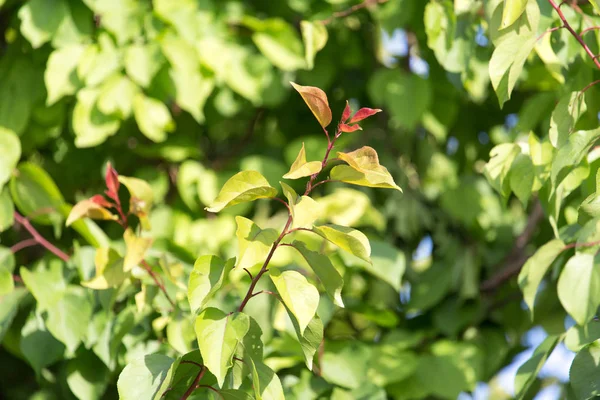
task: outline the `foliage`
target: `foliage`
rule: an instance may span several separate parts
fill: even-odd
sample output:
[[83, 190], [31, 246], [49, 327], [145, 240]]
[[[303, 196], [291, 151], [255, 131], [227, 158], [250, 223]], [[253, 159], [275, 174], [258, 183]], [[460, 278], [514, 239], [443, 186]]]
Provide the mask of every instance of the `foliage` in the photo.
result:
[[[487, 384], [490, 398], [531, 398], [546, 387], [559, 387], [562, 398], [585, 399], [600, 395], [599, 262], [599, 136], [600, 3], [571, 0], [365, 0], [207, 1], [185, 0], [0, 0], [0, 397], [14, 399], [273, 399], [380, 399], [453, 398]], [[544, 371], [552, 352], [571, 351], [570, 380], [558, 380]], [[502, 369], [529, 346], [528, 359], [519, 365], [512, 388], [503, 386]], [[544, 339], [530, 345], [523, 341], [534, 328], [544, 330]]]

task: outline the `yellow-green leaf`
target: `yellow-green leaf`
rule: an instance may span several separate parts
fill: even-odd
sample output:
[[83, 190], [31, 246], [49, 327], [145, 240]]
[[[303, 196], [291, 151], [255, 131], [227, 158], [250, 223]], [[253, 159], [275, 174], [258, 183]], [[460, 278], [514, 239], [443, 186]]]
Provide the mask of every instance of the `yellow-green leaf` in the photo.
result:
[[513, 24], [522, 14], [525, 10], [528, 0], [504, 0], [504, 6], [502, 16], [501, 27], [499, 28], [503, 29]]
[[240, 203], [252, 201], [263, 198], [269, 198], [274, 197], [277, 193], [276, 189], [269, 185], [268, 181], [258, 171], [243, 171], [236, 174], [226, 182], [216, 198], [206, 210], [212, 212], [216, 213], [227, 207], [235, 205]]
[[303, 143], [301, 148], [296, 159], [290, 168], [289, 172], [282, 176], [286, 179], [296, 179], [313, 175], [321, 171], [322, 167], [322, 163], [319, 161], [313, 161], [307, 162], [306, 157], [305, 147]]
[[96, 271], [96, 276], [88, 281], [82, 282], [80, 284], [91, 289], [102, 290], [118, 286], [123, 283], [127, 276], [124, 270], [124, 259], [114, 250], [110, 248], [98, 248], [96, 251], [95, 261]]
[[402, 192], [401, 188], [397, 186], [387, 168], [379, 164], [378, 154], [374, 149], [368, 146], [366, 146], [349, 153], [338, 152], [338, 157], [349, 164], [348, 166], [340, 165], [333, 168], [330, 175], [331, 179], [361, 186], [396, 189]]
[[191, 310], [194, 313], [198, 311], [205, 306], [208, 301], [221, 286], [231, 270], [235, 262], [235, 258], [231, 258], [225, 262], [219, 257], [212, 255], [206, 255], [198, 258], [190, 275], [187, 295]]
[[308, 196], [298, 196], [296, 192], [288, 185], [280, 181], [284, 194], [288, 200], [288, 204], [290, 208], [292, 216], [292, 224], [291, 228], [312, 228], [314, 222], [322, 216], [322, 205], [310, 197]]
[[77, 203], [71, 210], [67, 218], [66, 226], [70, 226], [75, 221], [85, 217], [93, 219], [104, 220], [118, 220], [117, 216], [113, 214], [105, 208], [89, 199], [85, 199]]
[[296, 271], [290, 270], [282, 272], [272, 266], [269, 270], [269, 274], [282, 300], [286, 307], [292, 315], [291, 317], [296, 319], [299, 325], [300, 333], [303, 335], [306, 328], [315, 315], [319, 302], [319, 293], [316, 287], [307, 281], [303, 275]]
[[368, 262], [371, 262], [370, 258], [371, 248], [368, 238], [360, 231], [347, 227], [335, 225], [314, 226], [313, 231], [327, 240], [344, 250]]
[[316, 87], [299, 85], [293, 82], [290, 82], [294, 89], [298, 91], [322, 127], [325, 128], [329, 125], [332, 119], [332, 114], [329, 106], [327, 97], [324, 91]]
[[146, 251], [151, 247], [153, 241], [152, 238], [148, 238], [136, 236], [132, 230], [129, 227], [125, 232], [123, 237], [124, 237], [126, 248], [126, 254], [124, 260], [124, 271], [127, 272], [131, 270], [136, 266], [144, 259]]
[[322, 22], [318, 21], [313, 22], [309, 21], [301, 21], [300, 25], [305, 49], [305, 59], [309, 70], [314, 67], [314, 60], [317, 52], [324, 48], [328, 40], [328, 32], [326, 27]]
[[135, 214], [139, 218], [144, 230], [149, 230], [150, 228], [148, 217], [149, 213], [154, 201], [154, 195], [151, 186], [145, 181], [138, 178], [119, 175], [119, 182], [126, 186], [130, 194], [129, 212]]
[[266, 258], [273, 244], [279, 235], [277, 230], [271, 228], [267, 229], [262, 229], [252, 221], [240, 216], [236, 217], [237, 228], [236, 235], [238, 239], [238, 255], [237, 268], [250, 268], [258, 263], [262, 263]]

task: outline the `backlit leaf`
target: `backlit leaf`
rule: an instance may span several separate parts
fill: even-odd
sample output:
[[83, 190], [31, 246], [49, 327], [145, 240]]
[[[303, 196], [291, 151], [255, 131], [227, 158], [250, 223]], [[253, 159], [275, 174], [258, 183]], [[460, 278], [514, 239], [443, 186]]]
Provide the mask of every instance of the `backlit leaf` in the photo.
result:
[[225, 261], [218, 257], [211, 255], [206, 255], [198, 258], [190, 275], [187, 294], [190, 305], [191, 311], [195, 313], [202, 309], [221, 287], [235, 263], [235, 257]]
[[124, 260], [123, 268], [125, 272], [129, 272], [143, 260], [147, 251], [151, 246], [153, 241], [152, 238], [142, 237], [135, 235], [131, 229], [128, 227], [123, 236], [124, 238], [126, 248], [126, 252]]
[[326, 26], [322, 23], [318, 21], [313, 22], [311, 21], [301, 21], [300, 26], [304, 43], [306, 64], [309, 70], [313, 69], [314, 65], [314, 60], [317, 52], [324, 48], [328, 40], [328, 32]]
[[172, 132], [175, 128], [175, 124], [168, 109], [164, 103], [155, 99], [146, 96], [140, 93], [135, 95], [133, 102], [133, 110], [136, 121], [141, 132], [152, 141], [157, 142], [161, 142], [167, 139], [167, 133]]
[[236, 267], [241, 269], [245, 268], [248, 269], [259, 263], [264, 262], [273, 244], [279, 235], [278, 231], [272, 228], [264, 229], [261, 228], [251, 220], [240, 216], [235, 216], [237, 226], [236, 235], [238, 239], [238, 257]]
[[86, 199], [77, 203], [71, 210], [67, 218], [66, 226], [70, 226], [73, 222], [81, 218], [88, 218], [102, 220], [117, 220], [118, 217], [105, 208], [94, 202], [90, 199]]
[[269, 268], [269, 275], [288, 310], [298, 322], [300, 332], [303, 336], [305, 330], [315, 315], [319, 301], [319, 292], [303, 275], [298, 272], [290, 270], [282, 272], [275, 268]]
[[565, 94], [560, 100], [554, 109], [551, 116], [549, 135], [550, 141], [554, 147], [559, 148], [566, 144], [570, 134], [581, 115], [585, 113], [587, 109], [585, 101], [585, 96], [580, 92], [575, 91]]
[[292, 82], [290, 82], [294, 89], [299, 92], [303, 99], [310, 109], [322, 127], [325, 128], [330, 124], [332, 117], [331, 109], [329, 107], [327, 96], [322, 90], [316, 87], [306, 86], [302, 86]]
[[268, 181], [259, 173], [255, 171], [243, 171], [236, 174], [227, 181], [222, 188], [217, 197], [206, 210], [214, 213], [218, 212], [227, 207], [235, 205], [240, 203], [252, 201], [263, 198], [269, 198], [273, 197], [277, 194], [277, 190], [269, 185]]
[[368, 146], [363, 147], [350, 153], [337, 152], [338, 157], [342, 160], [348, 163], [348, 166], [340, 165], [333, 168], [330, 175], [331, 179], [362, 186], [385, 188], [390, 188], [402, 191], [402, 189], [396, 185], [392, 177], [387, 168], [379, 164], [379, 159], [376, 151], [372, 148]]
[[310, 229], [315, 221], [322, 217], [323, 207], [317, 202], [309, 196], [298, 196], [296, 192], [288, 185], [282, 182], [280, 182], [284, 194], [288, 200], [288, 204], [291, 210], [292, 218], [292, 223], [291, 228], [305, 228]]
[[346, 227], [332, 224], [332, 225], [313, 226], [313, 231], [327, 240], [344, 250], [368, 262], [371, 262], [370, 258], [371, 248], [368, 238], [361, 231]]
[[313, 175], [321, 171], [322, 165], [321, 161], [313, 161], [307, 162], [305, 148], [303, 143], [301, 148], [296, 159], [290, 168], [289, 172], [282, 176], [286, 179], [296, 179]]
[[595, 264], [595, 259], [594, 254], [584, 253], [577, 253], [567, 261], [560, 275], [557, 286], [558, 296], [562, 305], [565, 309], [579, 325], [584, 325], [595, 315], [597, 310], [600, 305], [600, 272]]

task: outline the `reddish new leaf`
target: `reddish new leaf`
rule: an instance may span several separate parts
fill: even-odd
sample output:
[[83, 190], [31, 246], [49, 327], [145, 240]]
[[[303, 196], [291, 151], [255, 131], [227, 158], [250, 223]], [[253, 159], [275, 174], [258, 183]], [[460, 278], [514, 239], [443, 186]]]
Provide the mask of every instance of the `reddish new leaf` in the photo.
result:
[[346, 101], [346, 106], [343, 112], [341, 121], [344, 122], [345, 122], [350, 118], [351, 110], [348, 101]]
[[118, 196], [118, 192], [120, 184], [118, 178], [118, 174], [116, 170], [112, 166], [110, 162], [107, 165], [105, 180], [107, 189], [106, 194], [112, 199], [117, 200]]
[[103, 207], [109, 208], [114, 206], [115, 205], [105, 199], [102, 195], [94, 195], [90, 200], [94, 203], [99, 205]]
[[294, 89], [298, 91], [307, 105], [315, 116], [322, 127], [325, 128], [329, 125], [332, 119], [332, 114], [328, 104], [328, 100], [324, 91], [318, 88], [309, 86], [303, 86], [290, 82]]
[[375, 114], [382, 111], [381, 109], [361, 108], [356, 113], [352, 118], [350, 121], [350, 123], [358, 122]]
[[357, 124], [354, 125], [350, 125], [342, 123], [341, 125], [340, 123], [340, 128], [341, 132], [353, 132], [357, 130], [362, 130], [362, 128]]

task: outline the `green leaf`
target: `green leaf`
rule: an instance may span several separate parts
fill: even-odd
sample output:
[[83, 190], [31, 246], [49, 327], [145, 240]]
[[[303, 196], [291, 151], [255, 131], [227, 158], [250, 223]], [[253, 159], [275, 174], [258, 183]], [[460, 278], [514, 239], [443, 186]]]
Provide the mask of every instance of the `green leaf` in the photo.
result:
[[221, 310], [214, 308], [207, 308], [196, 318], [195, 329], [199, 346], [205, 365], [208, 369], [217, 379], [219, 387], [223, 387], [225, 376], [232, 365], [232, 359], [235, 353], [237, 345], [244, 337], [249, 329], [250, 324], [248, 315], [240, 313], [226, 314]]
[[262, 229], [252, 221], [246, 218], [239, 216], [235, 218], [237, 225], [236, 235], [238, 239], [238, 259], [236, 267], [240, 269], [250, 268], [258, 263], [262, 263], [266, 258], [273, 244], [280, 234], [274, 228]]
[[535, 168], [531, 159], [528, 155], [520, 153], [515, 158], [510, 168], [509, 183], [511, 189], [524, 206], [526, 206], [533, 190], [535, 178]]
[[508, 178], [511, 167], [516, 157], [519, 155], [520, 151], [518, 145], [511, 143], [505, 143], [494, 147], [490, 153], [490, 159], [484, 169], [484, 174], [494, 189], [504, 197], [508, 197], [510, 193], [510, 180]]
[[189, 112], [197, 122], [202, 123], [205, 119], [203, 110], [206, 102], [213, 91], [215, 84], [214, 80], [204, 75], [198, 71], [191, 71], [181, 70], [177, 68], [173, 68], [168, 72], [175, 86], [177, 104], [184, 110]]
[[539, 19], [540, 11], [535, 1], [527, 1], [526, 8], [526, 12], [522, 13], [516, 22], [501, 32], [499, 37], [494, 41], [496, 46], [489, 62], [489, 76], [499, 101], [501, 108], [508, 99], [509, 100], [512, 92], [520, 76], [526, 61], [531, 51], [535, 47], [537, 36], [537, 22]]
[[168, 132], [172, 132], [175, 128], [175, 124], [168, 109], [165, 104], [158, 100], [146, 96], [141, 93], [135, 95], [133, 102], [133, 110], [136, 121], [141, 132], [152, 141], [157, 142], [162, 142], [166, 140]]
[[40, 268], [35, 271], [31, 271], [22, 266], [20, 269], [20, 274], [24, 284], [37, 301], [37, 310], [41, 312], [51, 309], [56, 306], [63, 296], [67, 288], [66, 282], [63, 276], [63, 266], [61, 262], [50, 263], [49, 269]]
[[160, 50], [159, 46], [155, 43], [151, 42], [146, 44], [134, 43], [126, 48], [124, 59], [126, 73], [131, 79], [142, 87], [147, 88], [156, 74], [160, 69], [165, 60]]
[[551, 116], [549, 135], [550, 141], [555, 148], [559, 148], [565, 145], [575, 125], [581, 116], [588, 110], [585, 101], [585, 95], [577, 91], [565, 94], [560, 100], [554, 109]]
[[65, 350], [65, 346], [48, 332], [45, 327], [41, 316], [31, 313], [20, 332], [21, 337], [19, 347], [25, 358], [32, 367], [36, 373], [40, 373], [43, 368], [52, 364], [60, 360], [64, 357]]
[[252, 365], [253, 386], [256, 400], [285, 400], [283, 389], [279, 378], [271, 368], [260, 362], [251, 359], [249, 360]]
[[326, 26], [319, 21], [301, 21], [300, 25], [305, 51], [305, 58], [307, 69], [311, 70], [314, 66], [314, 60], [317, 52], [324, 48], [328, 40], [328, 32]]
[[82, 281], [81, 285], [92, 289], [101, 290], [119, 286], [124, 282], [127, 277], [127, 275], [124, 269], [124, 259], [114, 250], [110, 248], [97, 248], [95, 257], [96, 275], [91, 279], [87, 281]]
[[303, 242], [295, 241], [291, 244], [303, 257], [321, 282], [327, 293], [336, 304], [341, 307], [344, 307], [343, 301], [341, 295], [343, 284], [343, 278], [331, 262], [327, 256], [314, 251], [309, 250]]
[[[249, 318], [250, 322], [248, 331], [237, 349], [235, 356], [236, 357], [243, 360], [252, 360], [253, 362], [262, 363], [263, 361], [263, 351], [264, 345], [262, 341], [263, 332], [256, 320], [250, 316]], [[251, 364], [245, 361], [234, 363], [232, 372], [233, 380], [233, 387], [239, 387], [252, 371], [253, 368]]]
[[93, 88], [86, 88], [77, 92], [77, 100], [73, 112], [72, 120], [73, 130], [76, 136], [75, 141], [76, 146], [82, 148], [97, 146], [116, 133], [120, 126], [120, 120], [115, 116], [102, 113], [98, 108], [96, 103], [101, 89]]
[[371, 356], [371, 349], [365, 345], [357, 341], [349, 342], [328, 342], [322, 358], [322, 375], [325, 380], [336, 385], [352, 389], [360, 387], [367, 379], [368, 363], [362, 362], [357, 362], [357, 360], [368, 360]]
[[76, 358], [68, 361], [66, 368], [66, 381], [70, 389], [77, 398], [83, 400], [94, 400], [102, 397], [107, 387], [110, 378], [109, 371], [99, 358], [90, 351], [84, 351], [78, 354]]
[[120, 49], [116, 47], [114, 42], [109, 34], [105, 32], [101, 32], [98, 36], [98, 40], [97, 44], [88, 45], [81, 57], [79, 61], [77, 70], [78, 74], [88, 87], [97, 86], [109, 77], [120, 70], [122, 66], [121, 61], [122, 57]]
[[175, 360], [167, 356], [160, 354], [151, 354], [134, 360], [125, 367], [119, 376], [117, 383], [118, 392], [120, 400], [160, 399], [165, 390], [164, 383], [169, 381], [173, 371], [172, 366]]
[[576, 131], [570, 135], [566, 144], [559, 149], [552, 164], [551, 179], [553, 186], [556, 187], [561, 183], [572, 169], [579, 164], [588, 152], [591, 147], [600, 136], [600, 129], [586, 131]]
[[69, 286], [58, 302], [50, 308], [47, 309], [48, 313], [46, 321], [46, 327], [54, 337], [63, 342], [70, 353], [74, 352], [85, 337], [88, 329], [86, 322], [90, 320], [92, 315], [92, 302], [87, 292], [80, 287], [76, 286]]
[[[345, 257], [342, 253], [342, 257], [348, 265], [355, 265], [363, 269], [372, 275], [387, 283], [397, 291], [400, 291], [402, 278], [406, 269], [406, 259], [404, 253], [400, 251], [393, 246], [385, 242], [375, 240], [370, 242], [371, 248], [371, 253], [369, 262], [351, 256]], [[443, 285], [444, 277], [436, 281]], [[346, 258], [353, 258], [351, 261]]]
[[316, 87], [299, 85], [293, 82], [289, 82], [301, 96], [322, 127], [325, 128], [331, 123], [332, 117], [331, 108], [330, 110], [327, 97], [324, 91]]
[[350, 228], [332, 224], [330, 225], [315, 226], [312, 230], [319, 235], [342, 249], [368, 262], [371, 262], [370, 256], [371, 252], [371, 248], [368, 238], [360, 231]]
[[600, 395], [600, 343], [594, 342], [578, 352], [573, 361], [569, 373], [571, 386], [577, 399], [590, 399]]
[[218, 212], [227, 207], [246, 202], [248, 202], [263, 198], [270, 198], [276, 196], [277, 190], [269, 185], [268, 181], [259, 173], [255, 171], [243, 171], [236, 174], [226, 182], [216, 198], [206, 210], [214, 213]]
[[298, 179], [302, 177], [306, 177], [320, 172], [322, 168], [322, 163], [319, 161], [315, 161], [307, 162], [306, 158], [306, 154], [305, 150], [304, 143], [302, 143], [302, 147], [299, 152], [297, 158], [291, 166], [289, 172], [282, 176], [286, 179]]
[[288, 200], [288, 204], [290, 208], [292, 216], [292, 223], [291, 228], [304, 228], [309, 229], [313, 227], [313, 223], [323, 215], [323, 206], [308, 196], [298, 196], [296, 192], [288, 185], [280, 181], [280, 184], [284, 194]]
[[379, 164], [379, 160], [377, 152], [372, 148], [368, 146], [364, 147], [349, 153], [338, 152], [338, 157], [349, 164], [348, 166], [342, 165], [337, 166], [332, 169], [330, 175], [331, 179], [361, 186], [396, 189], [402, 192], [401, 188], [397, 186], [387, 168]]
[[599, 339], [600, 339], [600, 322], [593, 320], [584, 326], [575, 325], [568, 329], [565, 336], [564, 345], [571, 351], [578, 352], [587, 345]]
[[3, 190], [0, 188], [0, 233], [6, 230], [11, 227], [14, 223], [14, 205], [12, 200], [10, 196], [9, 189], [7, 188]]
[[298, 272], [290, 270], [282, 272], [272, 266], [269, 270], [269, 275], [275, 286], [286, 308], [298, 322], [300, 332], [303, 336], [305, 330], [315, 315], [319, 302], [319, 293], [316, 287], [307, 281], [305, 277]]
[[504, 0], [504, 6], [502, 15], [501, 28], [502, 29], [506, 28], [513, 24], [524, 12], [527, 5], [528, 0]]
[[253, 29], [252, 40], [264, 56], [275, 66], [285, 71], [294, 71], [306, 67], [306, 63], [303, 57], [303, 46], [294, 28], [284, 20], [279, 18], [273, 18], [262, 20], [246, 15], [242, 21], [248, 28]]
[[537, 250], [535, 254], [528, 259], [519, 273], [518, 282], [520, 288], [523, 293], [523, 298], [530, 310], [533, 318], [534, 312], [534, 308], [535, 298], [540, 284], [549, 268], [556, 258], [564, 249], [565, 245], [563, 241], [556, 239], [545, 244]]
[[0, 191], [5, 184], [9, 181], [18, 162], [21, 156], [21, 144], [19, 138], [13, 131], [0, 127], [0, 153], [4, 155], [0, 159]]
[[219, 257], [211, 255], [206, 255], [198, 258], [190, 275], [187, 295], [192, 313], [196, 313], [206, 306], [207, 302], [213, 297], [222, 286], [224, 282], [235, 263], [235, 257], [224, 261]]
[[517, 399], [522, 399], [535, 380], [539, 372], [561, 338], [556, 336], [548, 336], [534, 351], [531, 358], [521, 365], [517, 371], [515, 379], [515, 391]]
[[0, 265], [0, 297], [7, 295], [14, 291], [14, 282], [12, 274], [10, 270], [4, 266]]
[[317, 313], [309, 323], [305, 330], [302, 333], [298, 320], [293, 315], [286, 305], [286, 309], [291, 318], [292, 323], [294, 327], [298, 341], [299, 341], [306, 365], [311, 371], [313, 368], [313, 358], [323, 339], [324, 331], [323, 322]]
[[558, 280], [557, 286], [558, 296], [562, 305], [565, 309], [579, 325], [584, 325], [595, 315], [597, 310], [600, 305], [600, 272], [595, 264], [594, 254], [584, 253], [578, 253], [569, 259], [564, 267]]
[[81, 57], [84, 51], [84, 47], [78, 44], [76, 45], [66, 46], [55, 50], [50, 54], [44, 74], [44, 79], [47, 92], [48, 93], [46, 103], [49, 106], [55, 103], [63, 97], [74, 94], [79, 89], [82, 84], [77, 74], [76, 68]]
[[117, 115], [122, 119], [127, 119], [131, 114], [135, 95], [139, 92], [139, 88], [126, 76], [120, 74], [116, 74], [104, 81], [99, 94], [98, 99], [97, 106], [100, 112], [107, 115]]
[[21, 31], [23, 35], [31, 44], [34, 49], [39, 47], [51, 40], [61, 24], [69, 16], [69, 10], [67, 4], [62, 0], [31, 0], [21, 7], [18, 14], [21, 21]]
[[13, 321], [17, 313], [19, 305], [23, 299], [27, 296], [27, 290], [24, 288], [16, 287], [13, 291], [6, 295], [0, 297], [0, 340], [3, 340]]

